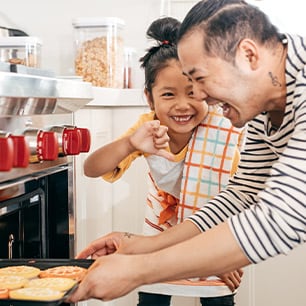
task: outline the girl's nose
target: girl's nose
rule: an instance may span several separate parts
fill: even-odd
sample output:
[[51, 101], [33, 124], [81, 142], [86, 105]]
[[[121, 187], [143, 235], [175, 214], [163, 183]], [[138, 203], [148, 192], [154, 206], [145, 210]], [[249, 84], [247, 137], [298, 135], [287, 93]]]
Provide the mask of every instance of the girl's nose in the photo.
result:
[[189, 108], [190, 107], [188, 99], [186, 97], [183, 97], [176, 99], [175, 107], [178, 109], [184, 109], [184, 110]]

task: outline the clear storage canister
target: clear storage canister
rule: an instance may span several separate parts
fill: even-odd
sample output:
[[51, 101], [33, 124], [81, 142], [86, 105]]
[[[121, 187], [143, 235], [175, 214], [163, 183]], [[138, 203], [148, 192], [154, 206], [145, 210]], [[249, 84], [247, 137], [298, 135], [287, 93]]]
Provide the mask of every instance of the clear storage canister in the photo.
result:
[[40, 39], [36, 37], [26, 36], [13, 36], [11, 37], [0, 37], [0, 62], [6, 62], [12, 64], [17, 64], [24, 65], [29, 67], [40, 68], [41, 64], [41, 51], [42, 43]]
[[91, 82], [93, 86], [117, 88], [123, 88], [123, 54], [124, 50], [123, 31], [125, 24], [122, 19], [114, 17], [105, 17], [103, 18], [77, 18], [73, 20], [73, 25], [75, 33], [75, 72], [77, 76], [82, 76], [84, 81]]

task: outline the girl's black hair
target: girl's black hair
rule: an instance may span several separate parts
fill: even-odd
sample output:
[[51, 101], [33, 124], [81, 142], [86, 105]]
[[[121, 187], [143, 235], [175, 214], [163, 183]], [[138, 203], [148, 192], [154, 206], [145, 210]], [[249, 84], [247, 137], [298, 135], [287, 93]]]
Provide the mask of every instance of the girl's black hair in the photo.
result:
[[154, 21], [149, 27], [146, 33], [147, 37], [156, 41], [155, 45], [146, 50], [147, 52], [144, 56], [140, 58], [141, 68], [144, 68], [145, 76], [145, 88], [151, 95], [152, 91], [152, 87], [155, 81], [157, 75], [159, 71], [167, 66], [169, 60], [173, 59], [178, 60], [177, 49], [177, 36], [179, 28], [181, 23], [177, 19], [170, 17], [164, 17]]

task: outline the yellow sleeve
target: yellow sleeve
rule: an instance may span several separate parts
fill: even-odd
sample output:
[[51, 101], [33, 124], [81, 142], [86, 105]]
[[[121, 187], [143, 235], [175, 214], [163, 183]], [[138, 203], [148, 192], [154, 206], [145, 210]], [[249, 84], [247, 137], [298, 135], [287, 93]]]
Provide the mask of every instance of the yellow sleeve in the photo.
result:
[[[103, 179], [109, 182], [114, 182], [119, 179], [121, 178], [124, 173], [130, 166], [135, 159], [143, 155], [143, 152], [137, 151], [135, 151], [120, 162], [119, 164], [114, 170], [107, 173], [102, 176]], [[144, 123], [148, 121], [154, 120], [154, 112], [149, 112], [151, 113], [146, 113], [141, 115], [136, 123], [131, 127], [122, 135], [117, 139], [119, 139], [128, 136], [132, 134]]]
[[245, 140], [246, 130], [244, 127], [240, 132], [240, 133], [237, 146], [236, 147], [235, 154], [233, 157], [232, 166], [230, 175], [233, 176], [237, 170], [240, 159], [240, 153], [244, 145]]
[[236, 173], [240, 159], [240, 152], [236, 146], [236, 149], [233, 157], [231, 170], [230, 175], [231, 176], [232, 176]]

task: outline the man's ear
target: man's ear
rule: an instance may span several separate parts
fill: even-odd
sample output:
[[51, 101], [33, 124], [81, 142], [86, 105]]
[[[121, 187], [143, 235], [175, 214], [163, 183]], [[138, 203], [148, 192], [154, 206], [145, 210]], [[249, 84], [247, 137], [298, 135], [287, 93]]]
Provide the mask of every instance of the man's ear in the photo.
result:
[[145, 95], [150, 108], [153, 112], [154, 109], [154, 104], [152, 94], [146, 89], [144, 89], [144, 93]]
[[249, 66], [252, 70], [256, 70], [258, 68], [259, 64], [259, 51], [258, 46], [253, 40], [249, 39], [242, 39], [239, 44], [237, 50], [237, 54], [239, 62], [240, 63], [245, 63], [249, 65]]

